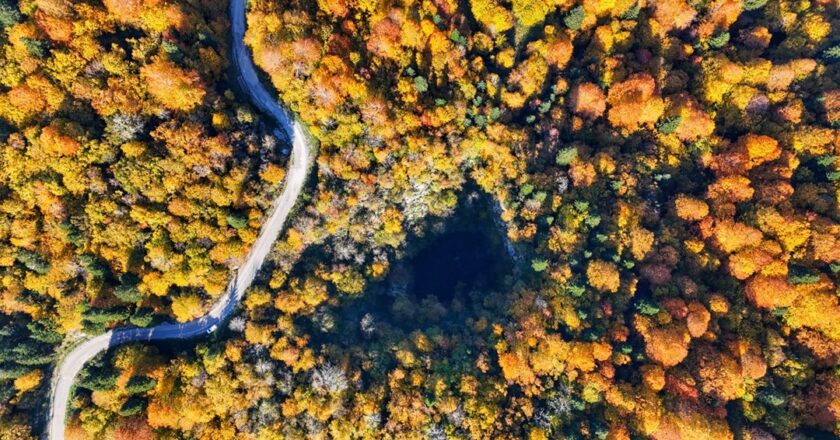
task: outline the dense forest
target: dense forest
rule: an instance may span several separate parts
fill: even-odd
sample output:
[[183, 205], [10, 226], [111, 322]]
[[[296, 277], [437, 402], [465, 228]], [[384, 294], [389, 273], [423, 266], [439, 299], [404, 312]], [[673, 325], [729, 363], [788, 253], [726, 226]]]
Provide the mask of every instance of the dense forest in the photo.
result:
[[0, 1], [0, 84], [0, 272], [0, 438], [26, 438], [29, 422], [44, 416], [50, 364], [83, 333], [94, 334], [119, 324], [145, 326], [164, 319], [188, 320], [203, 313], [205, 305], [224, 290], [232, 269], [244, 256], [257, 233], [272, 194], [283, 180], [285, 161], [275, 139], [249, 108], [241, 103], [225, 81], [228, 36], [225, 4], [213, 1], [124, 1], [86, 2], [61, 0], [11, 1]]
[[[319, 143], [316, 171], [304, 201], [239, 310], [220, 333], [194, 343], [125, 346], [96, 359], [78, 382], [67, 439], [609, 439], [821, 440], [840, 437], [840, 7], [833, 0], [249, 0], [247, 43], [266, 79]], [[90, 334], [115, 326], [194, 318], [221, 290], [256, 234], [267, 202], [283, 179], [284, 145], [235, 94], [226, 78], [228, 35], [225, 2], [190, 0], [2, 1], [2, 146], [0, 222], [3, 320], [0, 332], [0, 440], [37, 436], [50, 365], [81, 331]], [[490, 237], [478, 243], [496, 253], [492, 260], [459, 248], [466, 231]], [[477, 273], [448, 284], [423, 282], [445, 273], [447, 266]]]

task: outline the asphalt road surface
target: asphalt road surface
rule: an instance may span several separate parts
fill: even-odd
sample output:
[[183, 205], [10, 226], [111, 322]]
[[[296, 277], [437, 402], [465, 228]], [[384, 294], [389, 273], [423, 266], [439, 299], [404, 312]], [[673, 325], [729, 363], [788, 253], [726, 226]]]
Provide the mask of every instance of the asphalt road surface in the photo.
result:
[[207, 314], [195, 320], [183, 324], [169, 323], [147, 328], [130, 327], [115, 329], [85, 341], [70, 352], [56, 367], [54, 385], [52, 389], [47, 433], [50, 440], [63, 440], [65, 423], [70, 392], [77, 376], [86, 363], [103, 351], [122, 344], [141, 341], [154, 341], [189, 338], [208, 333], [225, 320], [242, 298], [244, 292], [249, 287], [279, 234], [303, 187], [309, 167], [311, 149], [301, 127], [276, 101], [259, 80], [249, 52], [244, 44], [245, 22], [245, 0], [231, 0], [230, 7], [232, 35], [233, 59], [238, 82], [255, 107], [272, 119], [292, 142], [292, 151], [283, 191], [273, 203], [271, 211], [248, 255], [224, 294]]

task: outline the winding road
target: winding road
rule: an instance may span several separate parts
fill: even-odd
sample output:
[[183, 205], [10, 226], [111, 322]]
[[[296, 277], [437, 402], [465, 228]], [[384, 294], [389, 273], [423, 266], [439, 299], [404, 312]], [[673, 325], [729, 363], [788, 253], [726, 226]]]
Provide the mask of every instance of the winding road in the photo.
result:
[[53, 387], [51, 391], [47, 436], [48, 440], [63, 440], [70, 392], [77, 376], [87, 362], [105, 350], [125, 343], [190, 338], [211, 332], [228, 317], [253, 281], [279, 234], [304, 185], [309, 170], [311, 149], [301, 125], [290, 117], [289, 113], [283, 109], [261, 83], [243, 39], [245, 31], [245, 0], [230, 0], [233, 62], [238, 83], [249, 98], [252, 104], [276, 123], [292, 143], [292, 151], [283, 191], [273, 203], [270, 214], [264, 224], [245, 261], [239, 268], [234, 278], [229, 284], [225, 293], [207, 314], [200, 318], [182, 324], [168, 323], [147, 328], [129, 327], [115, 329], [87, 340], [76, 347], [56, 365]]

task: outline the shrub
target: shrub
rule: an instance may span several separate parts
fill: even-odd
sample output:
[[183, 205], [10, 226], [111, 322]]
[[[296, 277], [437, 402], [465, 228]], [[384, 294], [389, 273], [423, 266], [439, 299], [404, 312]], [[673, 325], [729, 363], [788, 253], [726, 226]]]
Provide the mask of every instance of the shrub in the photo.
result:
[[238, 214], [230, 213], [226, 218], [228, 225], [238, 230], [243, 229], [247, 226], [248, 222], [246, 217]]
[[457, 29], [452, 31], [449, 38], [454, 42], [458, 44], [466, 46], [468, 41], [466, 36], [460, 34], [460, 33]]
[[719, 49], [724, 47], [728, 43], [730, 39], [730, 33], [722, 31], [709, 39], [708, 44], [711, 48], [715, 49]]
[[759, 401], [767, 405], [773, 406], [775, 407], [780, 406], [785, 403], [785, 399], [783, 394], [776, 390], [771, 388], [762, 388], [757, 391], [756, 396]]
[[45, 58], [47, 54], [48, 48], [48, 44], [44, 41], [23, 37], [21, 40], [26, 48], [29, 54], [37, 58]]
[[566, 287], [566, 292], [570, 295], [574, 297], [581, 297], [585, 292], [585, 287], [578, 285], [570, 285]]
[[129, 311], [123, 308], [115, 308], [111, 309], [90, 309], [84, 312], [83, 316], [85, 320], [94, 323], [104, 324], [116, 321], [121, 321], [129, 318]]
[[795, 285], [804, 284], [809, 284], [817, 282], [820, 278], [818, 272], [812, 272], [807, 269], [802, 267], [795, 266], [790, 268], [788, 276], [788, 280], [791, 284]]
[[156, 380], [147, 376], [132, 376], [128, 381], [126, 385], [126, 391], [130, 394], [137, 394], [144, 393], [153, 389], [157, 384]]
[[541, 259], [536, 259], [534, 260], [533, 260], [531, 265], [533, 270], [537, 272], [542, 272], [547, 269], [547, 268], [549, 264], [547, 260]]
[[566, 26], [567, 27], [572, 30], [579, 30], [582, 24], [584, 17], [585, 12], [583, 6], [578, 6], [569, 11], [569, 13], [564, 17], [563, 21]]
[[19, 250], [16, 256], [17, 261], [24, 265], [28, 269], [41, 275], [45, 274], [49, 271], [50, 265], [45, 259], [38, 254], [34, 252], [26, 250]]
[[89, 254], [79, 255], [79, 259], [82, 265], [91, 277], [98, 278], [105, 277], [110, 271], [110, 270], [106, 263], [95, 256]]
[[118, 376], [116, 372], [111, 372], [99, 370], [88, 371], [86, 376], [81, 380], [79, 382], [78, 386], [87, 389], [94, 391], [107, 390], [113, 389], [115, 387]]
[[668, 118], [664, 118], [656, 124], [657, 130], [663, 134], [670, 134], [676, 131], [679, 127], [682, 120], [680, 115]]
[[745, 0], [743, 3], [743, 9], [746, 11], [750, 11], [762, 8], [769, 0]]
[[822, 53], [822, 57], [827, 63], [831, 63], [835, 62], [840, 61], [840, 44], [838, 44], [825, 49]]
[[34, 340], [48, 344], [56, 344], [62, 341], [63, 336], [55, 330], [55, 325], [53, 321], [46, 319], [35, 321], [26, 324], [30, 332], [30, 337]]
[[420, 93], [424, 93], [424, 92], [428, 91], [428, 84], [427, 80], [423, 77], [421, 76], [417, 76], [414, 80], [416, 90]]
[[88, 334], [94, 335], [98, 335], [104, 333], [107, 329], [106, 324], [102, 323], [87, 321], [82, 321], [82, 327], [84, 332]]
[[120, 300], [127, 303], [135, 303], [140, 301], [142, 297], [136, 285], [121, 285], [116, 287], [114, 291], [114, 295]]
[[59, 226], [64, 233], [67, 241], [77, 247], [82, 247], [84, 244], [84, 237], [78, 227], [73, 224], [69, 222], [62, 222]]
[[25, 340], [25, 341], [17, 345], [12, 349], [10, 358], [19, 364], [24, 365], [43, 365], [52, 362], [54, 356], [53, 349], [46, 345], [30, 340]]
[[4, 29], [15, 24], [20, 20], [21, 16], [19, 11], [13, 4], [9, 4], [9, 0], [0, 1], [0, 28]]
[[154, 319], [154, 315], [152, 309], [142, 308], [137, 310], [136, 310], [134, 314], [129, 318], [129, 322], [133, 325], [140, 327], [146, 327], [150, 325]]
[[127, 417], [133, 416], [139, 414], [145, 407], [145, 400], [137, 396], [132, 396], [122, 405], [118, 412], [120, 416]]
[[520, 188], [519, 195], [521, 198], [529, 195], [533, 192], [534, 188], [533, 184], [528, 183], [526, 184], [525, 184]]
[[556, 163], [559, 165], [565, 166], [569, 165], [577, 158], [578, 154], [576, 147], [569, 147], [560, 150], [557, 154], [556, 159]]
[[30, 369], [24, 366], [11, 363], [13, 364], [6, 364], [0, 365], [0, 380], [5, 380], [16, 379], [22, 376], [28, 372]]
[[659, 306], [646, 299], [642, 299], [637, 303], [635, 307], [637, 311], [641, 314], [646, 315], [656, 315], [660, 310]]
[[620, 17], [623, 20], [636, 20], [641, 10], [641, 6], [637, 3], [635, 5], [624, 12]]

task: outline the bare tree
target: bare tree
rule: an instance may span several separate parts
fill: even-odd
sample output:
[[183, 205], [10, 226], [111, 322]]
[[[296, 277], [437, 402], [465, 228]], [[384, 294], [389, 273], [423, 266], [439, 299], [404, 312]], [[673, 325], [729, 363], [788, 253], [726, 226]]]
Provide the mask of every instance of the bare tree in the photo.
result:
[[106, 131], [119, 143], [123, 143], [134, 139], [143, 129], [145, 122], [141, 116], [134, 114], [117, 114], [112, 117], [107, 126]]
[[381, 426], [382, 422], [382, 414], [378, 412], [377, 413], [369, 414], [364, 416], [364, 422], [367, 428], [371, 429], [375, 429]]
[[373, 316], [370, 313], [366, 313], [360, 321], [360, 326], [362, 331], [366, 334], [370, 334], [374, 332], [376, 328]]
[[274, 366], [271, 360], [260, 358], [254, 366], [254, 371], [261, 375], [265, 375], [273, 371]]
[[277, 404], [267, 400], [261, 400], [255, 411], [254, 417], [256, 424], [260, 427], [264, 427], [269, 425], [276, 421], [280, 416], [279, 409]]
[[435, 424], [428, 427], [425, 432], [425, 438], [428, 440], [447, 440], [447, 436], [444, 430], [440, 425]]
[[232, 331], [240, 333], [244, 331], [246, 324], [246, 318], [238, 316], [231, 319], [227, 327]]
[[345, 372], [340, 368], [330, 363], [325, 363], [313, 371], [311, 382], [313, 389], [321, 394], [336, 394], [340, 393], [348, 388], [348, 381]]

